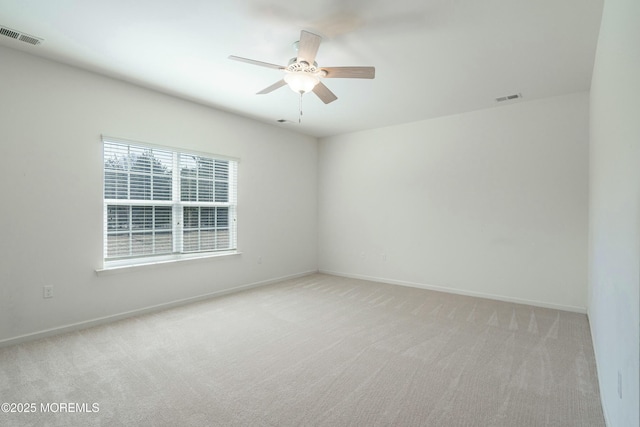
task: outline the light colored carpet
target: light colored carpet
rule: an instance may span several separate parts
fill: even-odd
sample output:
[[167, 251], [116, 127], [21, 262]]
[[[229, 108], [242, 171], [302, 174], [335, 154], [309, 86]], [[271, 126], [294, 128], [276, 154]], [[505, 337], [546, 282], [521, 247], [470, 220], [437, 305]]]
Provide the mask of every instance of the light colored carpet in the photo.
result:
[[[585, 315], [352, 279], [316, 274], [145, 316], [141, 316], [98, 327], [0, 349], [0, 402], [36, 403], [36, 413], [0, 413], [0, 425], [89, 426], [93, 425], [168, 426], [515, 426], [604, 426], [588, 322]], [[99, 412], [61, 413], [59, 403], [73, 403], [72, 408], [87, 411], [97, 402]], [[47, 404], [59, 413], [42, 412], [41, 403]]]

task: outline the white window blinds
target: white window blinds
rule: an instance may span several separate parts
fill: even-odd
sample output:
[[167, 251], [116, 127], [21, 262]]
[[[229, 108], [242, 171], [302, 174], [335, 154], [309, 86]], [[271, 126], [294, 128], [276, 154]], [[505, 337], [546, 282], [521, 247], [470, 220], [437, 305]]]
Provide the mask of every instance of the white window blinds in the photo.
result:
[[182, 152], [103, 138], [104, 150], [104, 258], [106, 263], [116, 260], [152, 257], [236, 250], [237, 161], [208, 155]]

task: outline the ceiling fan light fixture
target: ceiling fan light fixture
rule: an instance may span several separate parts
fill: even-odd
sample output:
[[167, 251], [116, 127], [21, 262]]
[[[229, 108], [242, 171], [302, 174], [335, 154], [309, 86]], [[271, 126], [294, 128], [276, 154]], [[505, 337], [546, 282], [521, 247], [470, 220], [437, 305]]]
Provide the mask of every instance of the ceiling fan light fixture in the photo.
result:
[[284, 76], [284, 80], [293, 91], [297, 93], [306, 93], [312, 91], [314, 87], [318, 84], [320, 80], [318, 76], [314, 74], [309, 73], [302, 71], [296, 72], [289, 72]]
[[296, 57], [290, 59], [287, 66], [283, 66], [231, 55], [230, 59], [281, 71], [285, 74], [279, 81], [256, 93], [260, 95], [270, 93], [283, 86], [288, 85], [292, 90], [300, 95], [300, 105], [302, 101], [302, 95], [312, 91], [325, 105], [337, 100], [337, 96], [320, 81], [324, 78], [344, 78], [373, 79], [375, 75], [375, 67], [352, 67], [354, 66], [320, 68], [315, 60], [322, 38], [318, 35], [302, 30], [300, 34], [300, 39], [295, 45], [298, 52]]

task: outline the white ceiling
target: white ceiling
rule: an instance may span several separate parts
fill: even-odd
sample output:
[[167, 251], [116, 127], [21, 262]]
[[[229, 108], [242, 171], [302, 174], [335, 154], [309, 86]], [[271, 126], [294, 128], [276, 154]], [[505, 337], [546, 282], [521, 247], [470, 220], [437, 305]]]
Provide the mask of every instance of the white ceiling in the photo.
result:
[[[263, 0], [0, 0], [0, 25], [44, 39], [38, 47], [0, 35], [0, 44], [111, 76], [299, 132], [320, 137], [498, 106], [494, 98], [520, 92], [528, 100], [589, 90], [602, 9], [603, 0], [320, 0], [311, 1]], [[228, 60], [230, 54], [283, 65], [296, 54], [292, 46], [303, 28], [324, 37], [316, 59], [320, 66], [376, 66], [375, 80], [329, 79], [323, 81], [339, 98], [326, 106], [313, 94], [304, 95], [302, 124], [298, 124], [298, 95], [284, 87], [264, 96], [255, 93], [282, 78], [280, 71]], [[276, 124], [277, 119], [287, 119], [293, 123]]]

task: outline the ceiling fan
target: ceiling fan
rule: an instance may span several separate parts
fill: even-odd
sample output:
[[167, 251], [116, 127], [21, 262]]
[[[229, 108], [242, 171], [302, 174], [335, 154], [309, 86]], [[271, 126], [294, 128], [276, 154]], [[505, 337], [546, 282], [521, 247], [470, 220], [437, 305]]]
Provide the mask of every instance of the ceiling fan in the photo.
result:
[[320, 81], [324, 78], [356, 78], [373, 79], [375, 75], [375, 68], [358, 66], [338, 67], [319, 67], [315, 60], [322, 38], [318, 35], [302, 30], [300, 36], [300, 40], [296, 43], [298, 51], [297, 57], [291, 59], [287, 66], [278, 65], [235, 56], [229, 56], [230, 59], [268, 68], [277, 69], [284, 72], [284, 78], [262, 90], [256, 94], [266, 94], [288, 84], [293, 91], [302, 95], [311, 91], [317, 95], [325, 104], [335, 101], [337, 97], [331, 90]]

